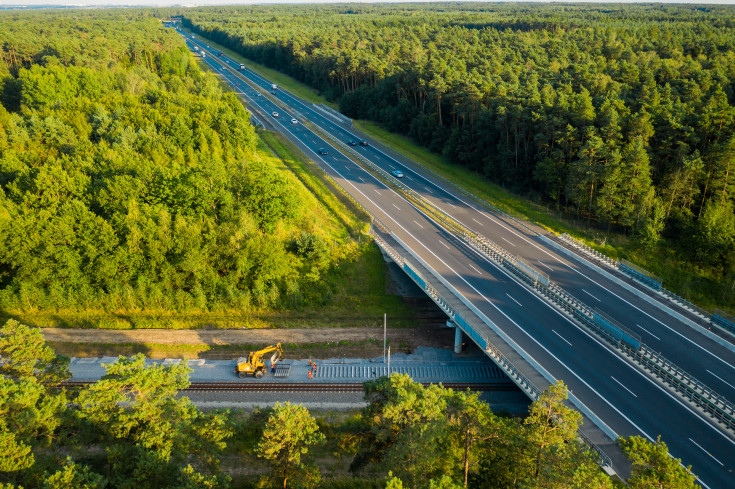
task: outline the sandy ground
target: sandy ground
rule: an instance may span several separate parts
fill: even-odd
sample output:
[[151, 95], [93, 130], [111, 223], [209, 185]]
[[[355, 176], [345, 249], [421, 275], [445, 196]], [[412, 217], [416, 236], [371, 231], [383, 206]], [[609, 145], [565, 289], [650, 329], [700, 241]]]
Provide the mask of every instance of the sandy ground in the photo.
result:
[[[323, 344], [343, 341], [360, 342], [383, 339], [383, 330], [374, 328], [285, 329], [217, 330], [166, 330], [162, 329], [144, 330], [108, 330], [47, 328], [42, 331], [46, 341], [55, 343], [140, 344], [175, 345], [214, 345], [218, 346], [271, 344], [277, 342], [299, 344]], [[393, 342], [403, 342], [416, 346], [438, 346], [446, 343], [447, 330], [443, 328], [431, 327], [387, 329], [387, 338]], [[445, 334], [436, 334], [441, 330]]]

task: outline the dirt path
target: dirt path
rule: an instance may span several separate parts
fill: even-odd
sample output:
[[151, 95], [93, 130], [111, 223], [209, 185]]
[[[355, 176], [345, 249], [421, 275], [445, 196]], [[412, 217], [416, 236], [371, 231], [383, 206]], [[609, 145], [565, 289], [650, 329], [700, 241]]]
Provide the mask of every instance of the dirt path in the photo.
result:
[[[372, 340], [382, 341], [383, 331], [378, 328], [274, 329], [227, 330], [109, 330], [45, 328], [43, 333], [46, 340], [53, 343], [106, 344], [191, 345], [225, 346], [270, 344], [278, 342], [286, 344], [323, 344], [347, 341], [356, 343]], [[433, 346], [438, 347], [446, 345], [447, 328], [423, 327], [413, 328], [387, 329], [387, 337], [392, 343], [403, 342], [411, 348], [418, 346]]]

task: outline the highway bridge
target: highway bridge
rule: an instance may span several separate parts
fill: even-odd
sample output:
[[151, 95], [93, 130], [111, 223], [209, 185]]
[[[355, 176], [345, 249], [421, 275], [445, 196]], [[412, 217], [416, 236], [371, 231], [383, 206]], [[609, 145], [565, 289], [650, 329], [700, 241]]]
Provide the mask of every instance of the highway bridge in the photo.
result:
[[611, 457], [613, 470], [623, 470], [613, 440], [619, 436], [639, 435], [655, 441], [659, 434], [673, 455], [692, 467], [703, 488], [731, 488], [735, 479], [735, 349], [730, 332], [712, 332], [713, 325], [628, 278], [600, 257], [586, 257], [583, 248], [508, 216], [353, 129], [348, 118], [322, 106], [308, 103], [281, 89], [272, 89], [272, 82], [209, 47], [206, 40], [185, 35], [188, 45], [207, 52], [203, 60], [245, 99], [254, 118], [264, 126], [281, 132], [317, 164], [331, 180], [374, 217], [373, 235], [377, 243], [444, 309], [454, 324], [476, 342], [532, 398], [557, 378], [569, 387], [571, 403], [585, 415], [582, 433]]

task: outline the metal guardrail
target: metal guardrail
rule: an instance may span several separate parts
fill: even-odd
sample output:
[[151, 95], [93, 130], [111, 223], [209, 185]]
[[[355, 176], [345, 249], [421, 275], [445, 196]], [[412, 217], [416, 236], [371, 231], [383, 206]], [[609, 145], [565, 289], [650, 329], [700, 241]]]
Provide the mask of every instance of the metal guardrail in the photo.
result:
[[[394, 179], [381, 169], [355, 152], [353, 149], [330, 135], [326, 135], [331, 139], [346, 149], [394, 184], [421, 211], [440, 226], [459, 237], [478, 251], [510, 272], [553, 304], [569, 314], [616, 349], [667, 383], [696, 406], [701, 407], [729, 429], [735, 431], [735, 416], [732, 412], [732, 404], [727, 401], [728, 405], [723, 407], [713, 402], [724, 398], [678, 367], [674, 370], [665, 367], [674, 363], [664, 359], [662, 364], [660, 353], [655, 360], [649, 357], [650, 350], [640, 340], [640, 336], [633, 333], [624, 326], [600, 311], [594, 311], [556, 284], [548, 280], [548, 276], [539, 272], [492, 241], [466, 227]], [[649, 280], [653, 281], [659, 278], [630, 263], [630, 270]], [[699, 388], [682, 388], [696, 384]]]
[[712, 324], [730, 333], [735, 335], [735, 318], [721, 311], [717, 310], [711, 313], [682, 297], [663, 287], [661, 278], [625, 260], [615, 261], [564, 233], [558, 238], [590, 257], [612, 268], [620, 271], [632, 277], [661, 294], [664, 298], [697, 315], [708, 321]]
[[710, 318], [711, 322], [735, 334], [735, 318], [727, 314], [722, 311], [716, 309], [712, 314]]
[[[399, 254], [378, 235], [371, 228], [370, 233], [381, 248], [392, 257], [396, 255], [397, 261], [417, 285], [421, 287], [438, 306], [467, 334], [474, 339], [476, 343], [483, 348], [488, 356], [533, 400], [537, 400], [543, 392], [496, 347], [475, 327], [470, 324], [457, 312], [451, 306], [431, 284], [408, 264], [403, 257]], [[611, 467], [612, 462], [602, 449], [589, 439], [582, 431], [578, 431], [578, 435], [598, 456], [600, 465]], [[602, 423], [582, 402], [575, 398], [575, 402], [581, 404], [588, 415], [594, 417], [598, 422]]]
[[572, 237], [568, 233], [564, 233], [558, 238], [596, 260], [612, 268], [617, 269], [617, 262], [614, 260]]

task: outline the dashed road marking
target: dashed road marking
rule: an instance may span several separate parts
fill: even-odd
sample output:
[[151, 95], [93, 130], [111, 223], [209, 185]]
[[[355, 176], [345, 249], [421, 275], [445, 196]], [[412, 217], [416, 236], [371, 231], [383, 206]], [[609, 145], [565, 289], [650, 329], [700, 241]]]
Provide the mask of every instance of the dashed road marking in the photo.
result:
[[586, 293], [588, 295], [599, 302], [603, 302], [602, 301], [587, 291], [583, 289], [582, 288], [582, 292]]
[[552, 332], [555, 334], [566, 343], [570, 346], [573, 346], [570, 342], [560, 335], [559, 333], [552, 329]]
[[618, 380], [611, 376], [611, 379], [615, 381], [617, 383], [632, 395], [637, 398], [637, 395], [635, 394]]
[[716, 458], [709, 452], [696, 442], [690, 438], [689, 439], [690, 441], [703, 451], [709, 456], [722, 466], [724, 466], [725, 465]]
[[660, 338], [655, 335], [649, 331], [647, 329], [636, 323], [637, 328], [638, 327], [653, 337], [660, 341]]
[[521, 307], [523, 307], [521, 303], [519, 302], [509, 294], [507, 292], [506, 294], [507, 296], [518, 305]]

